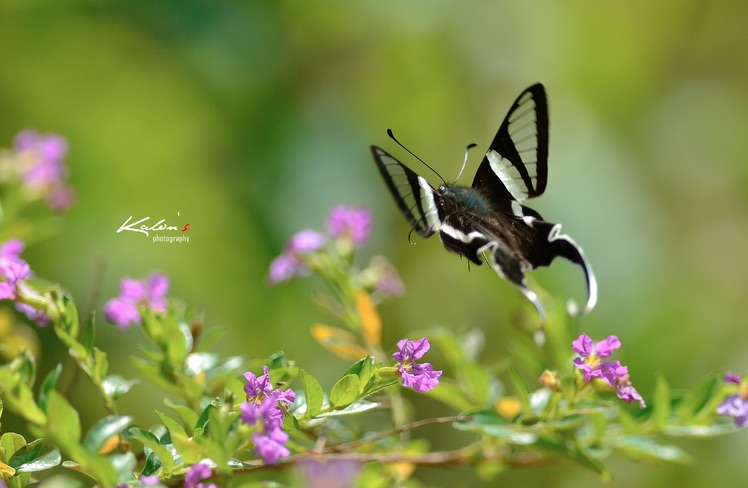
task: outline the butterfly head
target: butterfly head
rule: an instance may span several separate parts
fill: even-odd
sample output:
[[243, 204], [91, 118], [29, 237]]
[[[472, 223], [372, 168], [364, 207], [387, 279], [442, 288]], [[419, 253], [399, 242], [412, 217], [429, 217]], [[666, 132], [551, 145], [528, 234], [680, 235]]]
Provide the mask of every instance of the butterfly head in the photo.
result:
[[486, 200], [479, 191], [472, 188], [449, 184], [443, 184], [436, 190], [443, 198], [451, 200], [463, 207], [470, 212], [486, 215], [490, 214], [490, 208]]

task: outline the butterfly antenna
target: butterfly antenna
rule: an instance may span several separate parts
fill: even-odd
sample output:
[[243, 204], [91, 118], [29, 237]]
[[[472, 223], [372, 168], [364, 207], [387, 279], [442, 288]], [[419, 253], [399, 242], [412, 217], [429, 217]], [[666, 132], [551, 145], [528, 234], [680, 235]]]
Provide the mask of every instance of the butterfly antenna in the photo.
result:
[[447, 184], [446, 180], [434, 169], [419, 157], [397, 140], [394, 135], [391, 129], [387, 129], [388, 136], [392, 139], [401, 147], [423, 164], [440, 178], [445, 185]]
[[462, 175], [467, 163], [469, 150], [477, 145], [476, 143], [471, 143], [466, 146], [464, 160], [460, 171], [455, 182], [456, 183]]

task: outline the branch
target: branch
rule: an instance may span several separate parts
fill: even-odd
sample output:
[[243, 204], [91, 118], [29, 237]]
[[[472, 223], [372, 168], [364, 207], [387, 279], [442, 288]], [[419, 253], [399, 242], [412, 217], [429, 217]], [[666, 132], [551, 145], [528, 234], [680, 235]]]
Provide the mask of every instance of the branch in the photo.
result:
[[340, 452], [350, 450], [365, 444], [371, 443], [415, 429], [424, 426], [432, 424], [452, 423], [452, 422], [469, 419], [470, 417], [460, 415], [456, 416], [440, 417], [416, 421], [398, 428], [369, 437], [327, 448], [321, 452], [328, 453]]

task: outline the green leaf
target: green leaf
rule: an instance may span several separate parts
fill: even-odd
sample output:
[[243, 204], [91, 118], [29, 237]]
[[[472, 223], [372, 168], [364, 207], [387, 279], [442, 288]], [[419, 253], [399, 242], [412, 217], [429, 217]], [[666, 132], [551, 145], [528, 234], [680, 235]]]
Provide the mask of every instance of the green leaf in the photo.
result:
[[682, 420], [688, 420], [697, 414], [704, 405], [708, 403], [709, 399], [715, 395], [720, 386], [720, 379], [715, 376], [710, 376], [698, 383], [684, 395], [678, 404], [676, 411], [677, 417]]
[[[191, 440], [186, 433], [183, 427], [163, 412], [157, 411], [155, 412], [161, 419], [164, 424], [169, 431], [170, 438], [175, 448], [186, 464], [191, 464], [199, 461], [206, 456], [202, 448]], [[197, 428], [194, 433], [194, 437], [200, 435]]]
[[[360, 397], [367, 397], [375, 394], [389, 387], [397, 384], [401, 384], [401, 380], [394, 379], [392, 380], [379, 380], [373, 383], [370, 383], [363, 395]], [[427, 394], [432, 392], [436, 389], [433, 389], [426, 393]]]
[[98, 348], [93, 346], [93, 368], [92, 375], [95, 380], [100, 380], [104, 378], [107, 374], [108, 370], [108, 361], [107, 354]]
[[381, 407], [379, 403], [371, 402], [365, 400], [361, 400], [351, 404], [345, 408], [340, 410], [336, 410], [319, 414], [317, 418], [333, 417], [355, 415]]
[[62, 364], [58, 364], [45, 378], [41, 386], [39, 396], [39, 405], [42, 410], [46, 410], [48, 392], [56, 388], [57, 383], [62, 371]]
[[124, 431], [132, 422], [132, 418], [128, 416], [107, 416], [94, 424], [88, 431], [83, 440], [83, 447], [89, 452], [93, 454], [98, 453], [108, 440], [113, 436], [118, 435]]
[[[17, 472], [27, 473], [43, 471], [60, 465], [61, 461], [61, 455], [59, 450], [55, 449], [51, 449], [53, 445], [47, 441], [39, 439], [26, 446], [31, 450], [35, 451], [34, 456], [28, 455], [24, 450], [18, 451], [9, 464], [16, 469]], [[37, 450], [35, 444], [44, 444], [44, 449]], [[48, 448], [51, 450], [44, 452]]]
[[368, 355], [353, 364], [343, 373], [343, 376], [350, 374], [354, 374], [359, 377], [361, 392], [362, 393], [367, 390], [367, 386], [374, 372], [374, 358]]
[[362, 362], [361, 368], [358, 375], [360, 381], [361, 393], [365, 390], [372, 376], [374, 369], [374, 358], [370, 356], [366, 356], [361, 362]]
[[[49, 292], [51, 297], [60, 313], [60, 322], [55, 324], [55, 333], [63, 332], [69, 340], [75, 341], [79, 334], [79, 330], [80, 326], [78, 312], [74, 302], [70, 296], [63, 293], [59, 286], [55, 286]], [[84, 354], [85, 354], [85, 348], [81, 347]], [[84, 355], [80, 357], [87, 357]]]
[[174, 466], [174, 458], [168, 448], [161, 443], [156, 435], [150, 431], [142, 428], [133, 427], [126, 431], [126, 437], [129, 439], [134, 439], [139, 441], [147, 448], [151, 450], [154, 455], [158, 457], [161, 466], [163, 466], [164, 474], [169, 475], [173, 472]]
[[688, 464], [693, 461], [692, 457], [684, 451], [676, 446], [659, 444], [650, 437], [630, 435], [616, 438], [611, 441], [610, 445], [634, 459], [654, 461], [665, 461], [683, 464]]
[[30, 443], [22, 446], [10, 458], [7, 464], [18, 471], [25, 472], [32, 472], [45, 470], [51, 468], [60, 464], [61, 460], [60, 452], [55, 447], [53, 443], [48, 440], [42, 439], [38, 439]]
[[62, 395], [55, 390], [48, 391], [47, 412], [48, 417], [47, 428], [54, 436], [55, 442], [62, 443], [66, 446], [73, 445], [78, 445], [81, 435], [81, 428], [80, 419], [78, 413]]
[[135, 369], [139, 372], [141, 376], [166, 392], [176, 394], [182, 394], [181, 389], [173, 382], [173, 378], [167, 378], [162, 368], [160, 363], [151, 360], [135, 357], [137, 358], [131, 358], [131, 363]]
[[284, 351], [279, 351], [272, 355], [266, 361], [262, 362], [267, 365], [269, 369], [281, 369], [289, 366], [289, 360], [285, 356]]
[[92, 309], [84, 318], [81, 327], [79, 341], [85, 348], [90, 356], [93, 352], [95, 341], [95, 309]]
[[198, 423], [198, 415], [195, 410], [189, 407], [182, 405], [174, 404], [169, 398], [164, 399], [164, 404], [170, 408], [176, 411], [185, 426], [188, 426], [190, 433], [196, 427], [202, 427], [203, 423]]
[[732, 424], [728, 424], [701, 425], [667, 426], [663, 429], [663, 433], [669, 436], [680, 437], [692, 437], [696, 438], [711, 437], [738, 432], [739, 429]]
[[3, 405], [7, 407], [14, 412], [34, 424], [43, 425], [47, 422], [47, 417], [44, 412], [38, 407], [33, 397], [33, 393], [28, 385], [19, 381], [19, 377], [7, 367], [0, 367], [0, 389], [3, 393]]
[[206, 406], [201, 413], [199, 417], [195, 423], [195, 429], [207, 429], [207, 425], [212, 417], [213, 419], [213, 412], [217, 411], [217, 407], [211, 403]]
[[127, 452], [125, 453], [113, 454], [109, 456], [109, 461], [117, 473], [118, 479], [120, 481], [126, 481], [132, 478], [132, 474], [137, 465], [137, 459], [132, 452]]
[[523, 414], [526, 418], [532, 415], [532, 408], [529, 397], [529, 390], [527, 385], [516, 365], [510, 363], [509, 368], [510, 378], [516, 395], [522, 407]]
[[485, 370], [470, 359], [465, 349], [465, 344], [456, 337], [450, 332], [444, 331], [441, 331], [433, 336], [433, 341], [445, 359], [450, 365], [454, 373], [455, 378], [462, 389], [470, 397], [472, 402], [479, 405], [484, 405], [489, 401], [490, 389], [490, 376]]
[[33, 387], [36, 375], [36, 361], [25, 349], [20, 355], [13, 359], [9, 366], [19, 381], [28, 386]]
[[183, 427], [165, 413], [156, 410], [155, 412], [160, 418], [168, 430], [173, 439], [174, 434], [185, 436], [186, 438], [186, 433]]
[[540, 448], [553, 451], [554, 448], [566, 458], [577, 464], [598, 474], [604, 482], [608, 483], [612, 480], [612, 476], [605, 466], [601, 462], [587, 454], [584, 450], [573, 444], [550, 438], [546, 436], [542, 436], [536, 444]]
[[62, 343], [69, 348], [69, 353], [74, 357], [83, 360], [87, 359], [89, 355], [88, 351], [85, 346], [77, 341], [75, 337], [62, 328], [55, 326], [54, 331]]
[[209, 353], [194, 353], [188, 355], [185, 361], [185, 366], [184, 371], [189, 377], [194, 377], [215, 367], [218, 363], [220, 358], [217, 354]]
[[81, 466], [81, 470], [96, 480], [103, 486], [112, 486], [116, 484], [118, 479], [117, 473], [106, 457], [94, 455], [86, 450], [80, 445], [81, 427], [78, 413], [58, 391], [50, 390], [48, 396], [47, 407], [48, 421], [45, 429], [51, 439], [64, 453]]
[[670, 388], [666, 380], [662, 374], [658, 374], [656, 380], [654, 392], [652, 411], [652, 417], [655, 429], [660, 432], [664, 429], [668, 422], [671, 411], [671, 399]]
[[358, 376], [354, 374], [348, 374], [341, 377], [335, 385], [334, 385], [330, 394], [330, 402], [336, 409], [343, 408], [351, 404], [358, 398], [360, 389], [360, 382]]
[[310, 418], [314, 418], [321, 410], [324, 398], [324, 392], [318, 381], [311, 375], [302, 369], [301, 372], [301, 379], [306, 402], [306, 411], [303, 417]]
[[132, 380], [126, 380], [118, 375], [111, 375], [103, 379], [102, 383], [107, 396], [115, 400], [119, 398], [130, 390], [134, 386], [140, 382], [136, 379]]
[[144, 476], [152, 476], [157, 474], [162, 467], [162, 463], [159, 457], [155, 453], [151, 451], [147, 456], [145, 462], [141, 475]]
[[484, 410], [474, 411], [465, 413], [465, 420], [458, 421], [453, 424], [455, 429], [465, 431], [479, 432], [494, 437], [507, 438], [517, 432], [517, 425], [511, 424], [494, 410], [488, 409]]
[[0, 439], [0, 446], [3, 455], [2, 460], [5, 461], [11, 457], [20, 449], [26, 446], [26, 439], [21, 435], [13, 432], [3, 433]]

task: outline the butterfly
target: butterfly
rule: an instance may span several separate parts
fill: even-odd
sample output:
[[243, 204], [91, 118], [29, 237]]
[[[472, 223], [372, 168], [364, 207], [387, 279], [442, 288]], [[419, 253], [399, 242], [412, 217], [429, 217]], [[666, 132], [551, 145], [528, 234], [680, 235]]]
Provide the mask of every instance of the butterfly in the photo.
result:
[[[541, 266], [549, 266], [556, 256], [562, 257], [580, 266], [585, 273], [588, 295], [583, 314], [593, 310], [597, 300], [597, 283], [593, 272], [581, 248], [568, 236], [561, 232], [561, 225], [545, 221], [540, 214], [524, 205], [526, 200], [540, 196], [546, 188], [549, 131], [547, 98], [543, 85], [539, 83], [524, 90], [514, 102], [485, 154], [470, 187], [444, 183], [436, 189], [420, 176], [377, 145], [371, 147], [376, 165], [401, 211], [416, 232], [425, 238], [438, 233], [445, 248], [467, 258], [478, 266], [485, 259], [496, 272], [515, 286], [535, 307], [543, 324], [546, 318], [539, 295], [527, 286], [525, 272]], [[580, 312], [575, 303], [569, 302], [569, 312], [574, 316]], [[397, 142], [389, 129], [388, 134]]]

